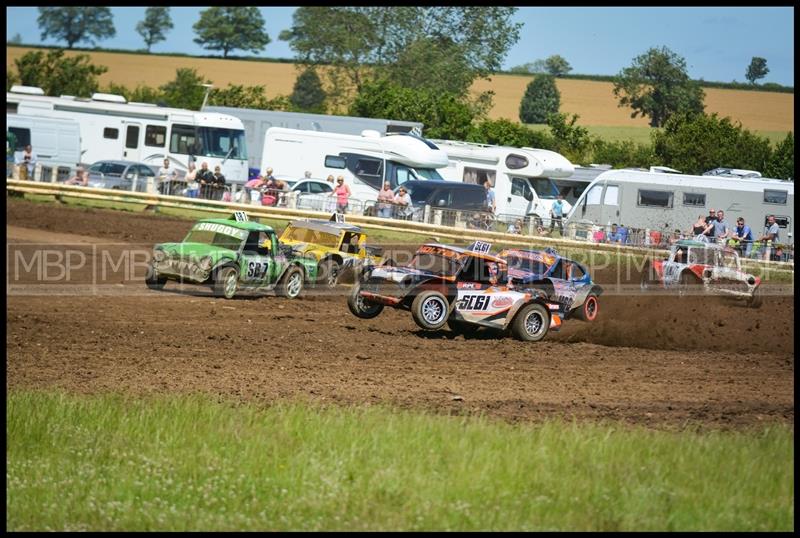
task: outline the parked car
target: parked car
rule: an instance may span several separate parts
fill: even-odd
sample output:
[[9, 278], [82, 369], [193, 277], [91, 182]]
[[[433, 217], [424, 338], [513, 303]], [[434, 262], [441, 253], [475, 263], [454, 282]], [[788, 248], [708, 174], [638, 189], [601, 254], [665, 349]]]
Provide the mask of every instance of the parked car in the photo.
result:
[[295, 207], [301, 209], [320, 210], [324, 210], [326, 204], [330, 203], [331, 199], [329, 195], [333, 190], [333, 185], [323, 180], [307, 179], [303, 179], [291, 185], [288, 195], [288, 203], [289, 207]]
[[760, 287], [761, 281], [759, 277], [742, 271], [740, 258], [736, 251], [728, 247], [692, 240], [679, 240], [672, 245], [668, 259], [655, 259], [647, 263], [642, 274], [641, 287], [644, 292], [659, 289], [673, 290], [681, 294], [698, 292], [728, 296], [746, 300], [748, 306], [756, 308], [760, 307], [762, 302]]
[[263, 290], [275, 290], [279, 295], [294, 298], [300, 295], [306, 282], [315, 282], [317, 266], [316, 261], [294, 254], [292, 249], [279, 244], [275, 232], [271, 227], [248, 220], [242, 212], [236, 212], [233, 219], [202, 219], [194, 225], [182, 242], [156, 244], [153, 249], [153, 256], [145, 281], [150, 289], [161, 290], [169, 280], [211, 286], [216, 296], [232, 299], [240, 289]]
[[[486, 189], [480, 185], [452, 181], [434, 180], [409, 180], [400, 185], [407, 190], [412, 202], [413, 213], [410, 220], [423, 221], [426, 206], [457, 211], [482, 212], [488, 213], [486, 203]], [[455, 213], [449, 212], [443, 215], [442, 224], [452, 226], [455, 222]]]
[[553, 248], [544, 251], [520, 249], [504, 249], [497, 255], [508, 263], [509, 278], [516, 289], [536, 288], [544, 291], [548, 299], [559, 304], [563, 320], [574, 318], [589, 322], [596, 320], [599, 310], [598, 298], [603, 292], [602, 287], [594, 283], [586, 267], [576, 261], [560, 256]]
[[89, 180], [88, 187], [125, 190], [135, 190], [141, 192], [145, 192], [147, 188], [148, 178], [155, 178], [156, 172], [148, 164], [121, 160], [105, 160], [96, 162], [88, 168]]
[[382, 248], [366, 245], [367, 236], [360, 227], [350, 224], [319, 219], [292, 221], [284, 230], [279, 239], [281, 244], [289, 246], [295, 256], [304, 256], [313, 261], [317, 266], [318, 281], [330, 287], [336, 287], [342, 274], [348, 271], [359, 272], [365, 263], [377, 265], [383, 263]]
[[548, 300], [544, 292], [535, 288], [519, 290], [508, 285], [506, 262], [502, 259], [476, 249], [467, 249], [430, 242], [420, 247], [408, 265], [403, 267], [368, 267], [354, 286], [348, 301], [348, 307], [352, 314], [365, 320], [378, 316], [386, 306], [410, 311], [416, 324], [424, 330], [438, 330], [446, 324], [453, 332], [465, 334], [486, 327], [511, 332], [516, 338], [525, 341], [538, 341], [544, 338], [550, 329], [557, 330], [561, 324], [559, 305]]

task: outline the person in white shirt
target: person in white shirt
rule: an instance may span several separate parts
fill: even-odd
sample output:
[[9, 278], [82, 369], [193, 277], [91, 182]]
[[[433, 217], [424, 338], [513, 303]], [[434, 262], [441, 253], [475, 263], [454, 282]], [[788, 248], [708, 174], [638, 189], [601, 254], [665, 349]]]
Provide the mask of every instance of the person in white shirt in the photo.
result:
[[164, 159], [163, 166], [159, 169], [157, 174], [159, 181], [159, 192], [162, 194], [172, 194], [172, 184], [177, 178], [177, 170], [174, 168], [170, 168], [170, 163], [169, 159]]
[[413, 209], [412, 201], [405, 188], [401, 186], [398, 190], [397, 194], [394, 198], [394, 203], [397, 208], [397, 216], [402, 219], [407, 220], [412, 215]]
[[20, 180], [33, 180], [35, 167], [37, 160], [37, 155], [32, 151], [32, 146], [28, 143], [22, 152], [18, 152], [15, 156], [15, 164], [20, 165]]

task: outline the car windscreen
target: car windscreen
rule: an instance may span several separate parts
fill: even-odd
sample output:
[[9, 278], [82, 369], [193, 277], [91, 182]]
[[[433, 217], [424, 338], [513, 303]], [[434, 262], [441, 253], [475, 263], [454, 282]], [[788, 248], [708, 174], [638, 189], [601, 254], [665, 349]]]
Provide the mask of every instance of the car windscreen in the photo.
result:
[[191, 230], [184, 240], [185, 243], [200, 243], [237, 251], [242, 242], [241, 238], [209, 230]]
[[540, 198], [545, 199], [555, 199], [560, 192], [554, 182], [549, 178], [530, 178], [530, 185]]
[[110, 163], [99, 163], [91, 166], [89, 169], [89, 173], [121, 176], [125, 170], [126, 166], [122, 164]]
[[282, 241], [293, 241], [307, 243], [311, 243], [322, 246], [332, 248], [337, 248], [339, 243], [339, 235], [332, 234], [306, 228], [290, 226], [286, 229], [281, 237]]
[[700, 247], [701, 248], [691, 248], [689, 251], [689, 256], [688, 263], [693, 264], [714, 265], [715, 256], [713, 250]]
[[415, 168], [414, 170], [419, 177], [429, 180], [444, 180], [444, 178], [440, 175], [436, 169], [424, 168]]
[[414, 205], [419, 205], [427, 202], [430, 197], [431, 193], [435, 190], [436, 186], [435, 185], [431, 186], [423, 184], [418, 184], [408, 185], [407, 182], [404, 186], [408, 192]]
[[432, 253], [417, 253], [409, 264], [409, 267], [422, 271], [442, 276], [448, 276], [456, 274], [461, 267], [461, 263], [458, 259]]
[[523, 271], [533, 273], [539, 275], [545, 274], [550, 267], [540, 261], [514, 256], [507, 257], [508, 268], [510, 269]]

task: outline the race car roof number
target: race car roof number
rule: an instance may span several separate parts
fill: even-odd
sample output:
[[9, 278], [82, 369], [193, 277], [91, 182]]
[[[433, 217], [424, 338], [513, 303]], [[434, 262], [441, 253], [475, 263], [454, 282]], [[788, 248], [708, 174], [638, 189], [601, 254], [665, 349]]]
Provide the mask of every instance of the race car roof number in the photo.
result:
[[491, 249], [492, 244], [487, 242], [476, 241], [470, 246], [469, 250], [480, 253], [489, 253]]
[[234, 219], [238, 222], [248, 222], [249, 220], [247, 213], [244, 211], [235, 211], [233, 215]]

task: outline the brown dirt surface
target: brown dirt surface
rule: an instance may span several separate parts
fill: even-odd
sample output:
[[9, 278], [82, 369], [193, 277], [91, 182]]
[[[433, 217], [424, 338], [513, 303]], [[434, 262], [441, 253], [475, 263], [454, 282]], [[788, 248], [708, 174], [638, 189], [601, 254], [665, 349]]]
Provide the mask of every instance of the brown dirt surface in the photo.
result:
[[[71, 57], [82, 53], [90, 56], [92, 63], [108, 67], [108, 71], [99, 77], [100, 85], [105, 86], [112, 82], [133, 89], [140, 85], [157, 87], [174, 80], [177, 67], [194, 68], [218, 88], [224, 88], [231, 84], [250, 86], [264, 86], [267, 98], [291, 94], [297, 77], [301, 71], [294, 63], [288, 63], [149, 55], [144, 54], [83, 51], [66, 51], [64, 56]], [[707, 113], [717, 113], [722, 117], [729, 116], [751, 130], [779, 131], [788, 132], [794, 129], [794, 94], [712, 88], [704, 88]], [[618, 107], [618, 102], [612, 93], [612, 83], [602, 81], [559, 79], [557, 85], [561, 94], [561, 111], [579, 115], [581, 126], [648, 126], [647, 118], [630, 118], [631, 109]], [[477, 80], [472, 87], [473, 92], [494, 91], [494, 105], [488, 116], [493, 119], [507, 118], [517, 123], [520, 101], [532, 76], [502, 74], [493, 76], [490, 80]], [[7, 47], [7, 70], [17, 70], [13, 61], [35, 48]]]
[[[168, 284], [164, 292], [150, 291], [144, 286], [142, 265], [117, 263], [126, 253], [147, 252], [154, 242], [180, 239], [192, 222], [141, 214], [75, 208], [7, 199], [7, 389], [58, 389], [79, 393], [119, 392], [137, 394], [198, 392], [266, 403], [286, 398], [345, 405], [384, 404], [448, 414], [481, 413], [508, 421], [537, 421], [548, 418], [613, 421], [670, 430], [687, 426], [738, 429], [771, 422], [794, 423], [794, 295], [767, 295], [763, 308], [751, 310], [725, 298], [652, 296], [614, 291], [609, 268], [594, 275], [609, 288], [601, 298], [600, 318], [593, 325], [571, 320], [540, 343], [530, 344], [482, 331], [467, 338], [444, 331], [429, 334], [418, 329], [407, 312], [388, 309], [374, 320], [358, 320], [347, 311], [344, 286], [334, 297], [311, 294], [295, 301], [255, 293], [230, 301], [213, 298], [208, 288]], [[20, 269], [18, 254], [27, 255], [41, 247], [85, 257], [85, 264], [69, 276], [70, 282], [44, 280], [33, 265]]]

